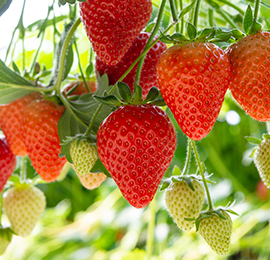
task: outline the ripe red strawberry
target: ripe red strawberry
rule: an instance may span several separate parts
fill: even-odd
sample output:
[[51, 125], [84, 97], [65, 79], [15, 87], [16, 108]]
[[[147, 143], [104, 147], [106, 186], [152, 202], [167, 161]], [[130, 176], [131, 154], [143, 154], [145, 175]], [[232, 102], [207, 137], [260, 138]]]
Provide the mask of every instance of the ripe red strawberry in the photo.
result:
[[[80, 96], [81, 95], [89, 93], [84, 83], [85, 82], [75, 82], [77, 81], [70, 83], [64, 86], [62, 90], [65, 96], [70, 96], [70, 97], [78, 95]], [[92, 93], [94, 93], [96, 91], [97, 87], [97, 85], [95, 81], [87, 81], [87, 83], [91, 92]], [[68, 95], [69, 91], [70, 91], [74, 88], [75, 88], [74, 91], [73, 91]], [[76, 89], [75, 87], [76, 85]]]
[[199, 226], [199, 230], [198, 230], [200, 234], [205, 240], [212, 249], [214, 251], [218, 254], [224, 256], [228, 254], [231, 240], [232, 230], [232, 222], [231, 218], [227, 212], [222, 210], [222, 214], [227, 219], [223, 219], [221, 218], [216, 214], [212, 213], [210, 217], [207, 217], [200, 220]]
[[34, 186], [25, 183], [23, 184], [19, 184], [14, 187], [9, 189], [4, 193], [3, 204], [4, 211], [8, 218], [15, 233], [20, 236], [25, 237], [30, 235], [43, 212], [44, 212], [46, 205], [46, 199], [43, 192], [39, 189]]
[[89, 39], [91, 42], [94, 50], [103, 62], [109, 65], [116, 65], [128, 50], [137, 36], [146, 25], [152, 13], [152, 4], [150, 0], [143, 0], [115, 1], [107, 0], [97, 1], [87, 0], [87, 1], [80, 3], [80, 15]]
[[12, 102], [6, 105], [0, 106], [0, 122], [1, 128], [4, 134], [5, 135], [11, 151], [18, 156], [23, 156], [27, 155], [27, 153], [23, 140], [21, 132], [21, 123], [23, 114], [25, 107], [35, 99], [42, 97], [38, 92], [34, 92]]
[[270, 46], [270, 33], [259, 31], [255, 35], [252, 34], [245, 37], [228, 47], [226, 51], [230, 60], [232, 68], [232, 80], [229, 88], [230, 88], [232, 94], [235, 99], [250, 116], [255, 119], [262, 122], [270, 120], [270, 88], [269, 84], [270, 78], [270, 62], [269, 58]]
[[16, 166], [16, 156], [11, 152], [9, 147], [5, 139], [1, 139], [0, 137], [0, 192], [3, 190], [4, 186], [9, 178], [12, 174]]
[[133, 207], [140, 208], [145, 207], [150, 203], [154, 196], [161, 180], [173, 157], [176, 146], [176, 134], [172, 123], [164, 111], [154, 105], [147, 104], [143, 105], [128, 105], [120, 107], [109, 115], [100, 126], [97, 135], [97, 148], [101, 160], [118, 186], [122, 194]]
[[[144, 49], [147, 42], [150, 36], [150, 33], [140, 33], [132, 44], [127, 52], [117, 65], [113, 66], [108, 65], [103, 62], [97, 55], [96, 58], [96, 71], [99, 72], [101, 76], [106, 73], [108, 76], [110, 85], [114, 85], [132, 64], [140, 55]], [[143, 88], [143, 97], [145, 97], [151, 88], [158, 85], [157, 82], [157, 64], [159, 60], [161, 55], [166, 49], [166, 45], [162, 42], [158, 41], [148, 52], [145, 58], [141, 73], [139, 85]], [[138, 65], [136, 65], [126, 77], [121, 81], [128, 85], [133, 93], [136, 73]]]
[[25, 144], [27, 151], [33, 166], [42, 179], [48, 182], [54, 182], [60, 174], [64, 165], [65, 165], [66, 161], [65, 157], [59, 159], [59, 155], [61, 152], [61, 148], [58, 133], [58, 122], [65, 109], [65, 107], [47, 100], [35, 100], [25, 108], [22, 122], [22, 126]]
[[222, 49], [211, 43], [191, 42], [181, 46], [177, 45], [173, 46], [163, 53], [158, 64], [158, 81], [160, 91], [164, 99], [174, 116], [179, 125], [185, 134], [194, 140], [200, 140], [206, 136], [211, 130], [217, 118], [223, 102], [225, 94], [228, 88], [231, 76], [229, 59]]

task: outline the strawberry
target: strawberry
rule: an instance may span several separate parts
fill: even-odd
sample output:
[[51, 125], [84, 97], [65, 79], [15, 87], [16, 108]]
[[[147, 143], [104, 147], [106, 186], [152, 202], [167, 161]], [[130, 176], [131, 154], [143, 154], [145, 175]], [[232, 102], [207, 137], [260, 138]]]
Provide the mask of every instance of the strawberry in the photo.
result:
[[267, 187], [270, 188], [270, 167], [269, 163], [270, 153], [270, 139], [263, 139], [260, 144], [257, 148], [255, 152], [253, 157], [255, 165], [259, 173], [262, 180]]
[[205, 194], [203, 186], [196, 180], [191, 181], [194, 190], [192, 190], [184, 179], [177, 180], [173, 181], [166, 190], [164, 195], [165, 197], [165, 203], [168, 210], [174, 220], [179, 228], [183, 230], [188, 231], [194, 227], [195, 220], [193, 221], [186, 220], [185, 218], [196, 219], [199, 215], [205, 198]]
[[96, 162], [98, 158], [98, 154], [97, 151], [96, 146], [90, 143], [86, 140], [85, 139], [83, 140], [76, 140], [71, 143], [70, 148], [70, 152], [71, 158], [73, 162], [74, 167], [79, 175], [82, 176], [86, 175], [92, 169]]
[[65, 107], [52, 102], [48, 100], [35, 100], [25, 108], [25, 110], [22, 121], [22, 126], [25, 144], [28, 154], [33, 166], [42, 179], [48, 182], [53, 182], [59, 176], [66, 161], [65, 157], [59, 158], [59, 154], [61, 153], [61, 148], [58, 133], [58, 122], [65, 109]]
[[109, 65], [116, 65], [128, 50], [137, 36], [146, 25], [152, 13], [152, 4], [150, 0], [143, 0], [115, 1], [107, 0], [97, 1], [87, 0], [87, 1], [80, 3], [80, 16], [85, 28], [86, 32], [95, 52], [103, 62]]
[[[64, 86], [62, 90], [62, 91], [66, 97], [68, 95], [69, 97], [76, 96], [81, 96], [81, 95], [89, 93], [84, 83], [85, 82], [75, 82], [77, 81], [70, 83]], [[94, 93], [96, 91], [97, 87], [97, 85], [95, 81], [87, 81], [87, 83], [91, 92], [92, 93]]]
[[229, 215], [226, 211], [222, 210], [221, 211], [222, 214], [226, 219], [221, 218], [221, 217], [214, 213], [212, 213], [206, 217], [201, 219], [199, 224], [199, 228], [198, 230], [200, 234], [205, 240], [212, 249], [214, 251], [218, 254], [224, 256], [228, 254], [231, 239], [232, 231], [232, 221]]
[[38, 92], [34, 92], [12, 102], [6, 105], [0, 106], [0, 122], [1, 128], [6, 138], [12, 153], [18, 156], [23, 156], [27, 155], [27, 153], [23, 140], [21, 128], [21, 123], [24, 110], [26, 106], [34, 100], [41, 97], [41, 96]]
[[174, 116], [179, 125], [185, 134], [194, 140], [200, 140], [206, 136], [211, 130], [217, 118], [223, 102], [225, 94], [229, 85], [231, 74], [229, 59], [223, 50], [217, 46], [211, 43], [190, 42], [183, 45], [176, 45], [171, 47], [162, 54], [157, 69], [159, 89], [164, 99]]
[[[108, 76], [110, 85], [114, 85], [132, 64], [140, 55], [143, 51], [150, 36], [150, 33], [140, 33], [132, 44], [129, 49], [117, 65], [113, 66], [108, 65], [103, 62], [97, 55], [96, 58], [96, 71], [98, 71], [101, 76], [106, 73]], [[148, 52], [145, 58], [141, 73], [139, 85], [143, 88], [143, 96], [144, 98], [152, 87], [157, 86], [157, 71], [156, 67], [161, 55], [166, 49], [166, 45], [162, 42], [158, 41]], [[130, 72], [122, 81], [128, 85], [133, 93], [134, 88], [135, 78], [138, 65], [136, 65]]]
[[155, 105], [147, 104], [139, 105], [123, 105], [109, 115], [101, 124], [97, 134], [97, 148], [100, 159], [109, 172], [119, 188], [122, 194], [133, 207], [140, 208], [145, 207], [150, 203], [154, 196], [161, 180], [173, 157], [176, 146], [176, 135], [174, 127], [172, 123], [164, 111]]
[[258, 31], [257, 33], [246, 36], [237, 42], [228, 47], [226, 51], [230, 60], [232, 68], [232, 80], [229, 87], [234, 98], [238, 102], [248, 115], [257, 120], [262, 122], [270, 120], [270, 94], [270, 88], [269, 83], [270, 79], [270, 75], [269, 71], [270, 67], [269, 55], [270, 47], [270, 33], [268, 32]]
[[9, 189], [4, 193], [3, 200], [3, 208], [8, 218], [15, 233], [19, 236], [25, 237], [30, 235], [43, 212], [44, 212], [46, 205], [46, 199], [42, 191], [34, 186], [25, 183], [23, 184], [17, 184], [16, 186]]
[[101, 184], [107, 177], [104, 173], [95, 173], [89, 172], [86, 174], [82, 176], [77, 172], [74, 166], [73, 166], [76, 173], [81, 183], [86, 189], [90, 189], [91, 190], [96, 188], [100, 186]]
[[11, 152], [9, 147], [5, 139], [1, 139], [0, 137], [0, 191], [1, 193], [4, 187], [4, 186], [9, 178], [12, 174], [16, 166], [16, 156]]
[[12, 239], [13, 233], [10, 228], [4, 228], [0, 227], [0, 255], [4, 254], [4, 253], [6, 250]]

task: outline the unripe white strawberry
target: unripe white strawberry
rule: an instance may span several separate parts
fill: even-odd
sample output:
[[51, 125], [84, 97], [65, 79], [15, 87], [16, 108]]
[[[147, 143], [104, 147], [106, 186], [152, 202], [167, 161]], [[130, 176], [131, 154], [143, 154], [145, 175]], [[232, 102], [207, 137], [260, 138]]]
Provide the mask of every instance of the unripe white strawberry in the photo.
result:
[[16, 186], [9, 189], [4, 193], [3, 200], [3, 208], [11, 224], [13, 231], [19, 236], [25, 237], [30, 235], [43, 212], [44, 212], [46, 205], [46, 199], [43, 192], [35, 186], [24, 183], [25, 184], [17, 184]]
[[205, 198], [205, 194], [203, 186], [196, 180], [192, 180], [193, 188], [194, 186], [194, 191], [190, 188], [185, 180], [180, 181], [172, 182], [166, 190], [165, 193], [165, 203], [169, 212], [177, 225], [181, 229], [187, 231], [193, 228], [195, 221], [186, 220], [185, 218], [196, 219], [199, 215]]
[[0, 255], [4, 254], [4, 253], [6, 250], [12, 239], [12, 234], [13, 236], [11, 229], [9, 228], [2, 228], [1, 226], [0, 231]]
[[94, 189], [100, 186], [101, 184], [107, 177], [104, 173], [95, 173], [89, 172], [83, 176], [81, 176], [75, 171], [77, 175], [80, 180], [81, 184], [86, 188], [92, 190], [90, 189]]
[[96, 162], [98, 158], [98, 156], [97, 149], [95, 145], [91, 144], [86, 140], [81, 140], [78, 145], [78, 143], [77, 139], [71, 143], [70, 150], [70, 154], [75, 168], [77, 173], [82, 176], [83, 176], [88, 173], [92, 169]]
[[222, 219], [221, 217], [214, 213], [211, 214], [210, 217], [202, 218], [199, 223], [199, 228], [198, 230], [201, 235], [212, 249], [214, 251], [218, 254], [224, 256], [228, 254], [231, 240], [232, 230], [232, 222], [231, 218], [227, 212], [222, 210], [221, 211], [222, 215], [227, 219]]
[[270, 139], [263, 139], [257, 148], [253, 156], [255, 165], [259, 173], [262, 180], [267, 187], [270, 188]]

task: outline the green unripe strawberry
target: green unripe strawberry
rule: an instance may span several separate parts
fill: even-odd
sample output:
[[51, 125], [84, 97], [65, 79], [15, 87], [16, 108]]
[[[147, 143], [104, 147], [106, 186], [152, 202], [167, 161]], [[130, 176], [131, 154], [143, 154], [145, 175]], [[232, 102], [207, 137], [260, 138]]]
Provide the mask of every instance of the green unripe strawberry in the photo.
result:
[[257, 148], [253, 156], [255, 165], [259, 173], [262, 180], [267, 187], [270, 188], [270, 139], [263, 139], [260, 144]]
[[4, 253], [6, 250], [12, 239], [12, 236], [13, 234], [10, 228], [2, 228], [1, 226], [0, 231], [0, 255], [4, 254]]
[[83, 176], [88, 173], [89, 173], [95, 164], [98, 158], [98, 154], [97, 151], [96, 146], [90, 143], [86, 140], [82, 140], [78, 143], [77, 139], [71, 143], [70, 149], [70, 153], [73, 163], [74, 167], [79, 175]]
[[222, 214], [226, 219], [221, 218], [221, 217], [214, 213], [205, 218], [202, 218], [199, 223], [199, 228], [198, 230], [200, 234], [212, 249], [214, 251], [218, 254], [224, 256], [228, 254], [231, 239], [232, 229], [232, 221], [229, 215], [226, 211], [222, 210], [221, 211]]
[[46, 204], [46, 200], [43, 192], [35, 186], [24, 183], [25, 184], [20, 184], [7, 190], [4, 194], [3, 199], [3, 208], [11, 224], [13, 231], [19, 236], [25, 237], [30, 235], [43, 212], [44, 212]]
[[168, 187], [165, 192], [165, 203], [169, 212], [177, 225], [181, 229], [187, 231], [193, 228], [195, 221], [186, 220], [185, 218], [196, 219], [199, 215], [205, 198], [205, 194], [203, 186], [196, 180], [192, 180], [192, 184], [194, 189], [194, 191], [190, 188], [185, 180], [178, 181], [173, 181]]

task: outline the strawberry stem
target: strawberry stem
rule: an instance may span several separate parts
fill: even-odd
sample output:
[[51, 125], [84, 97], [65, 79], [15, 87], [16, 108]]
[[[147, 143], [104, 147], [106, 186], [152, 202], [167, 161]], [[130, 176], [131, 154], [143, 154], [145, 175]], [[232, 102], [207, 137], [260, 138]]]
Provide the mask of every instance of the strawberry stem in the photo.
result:
[[219, 2], [223, 3], [231, 7], [237, 11], [242, 15], [246, 14], [245, 13], [240, 7], [227, 0], [219, 0]]
[[210, 194], [208, 187], [207, 182], [205, 178], [204, 173], [199, 156], [194, 140], [190, 139], [193, 149], [195, 157], [199, 170], [201, 174], [204, 186], [206, 191], [208, 202], [208, 209], [209, 211], [213, 210], [213, 206]]
[[187, 154], [185, 164], [183, 169], [182, 172], [181, 176], [185, 175], [185, 173], [186, 175], [189, 168], [191, 159], [191, 143], [189, 138], [187, 141]]
[[[159, 11], [156, 23], [153, 29], [144, 49], [144, 51], [148, 49], [148, 50], [150, 49], [149, 47], [151, 44], [153, 40], [159, 29], [163, 16], [163, 15], [165, 8], [166, 0], [162, 0]], [[144, 54], [141, 58], [139, 63], [138, 66], [135, 79], [135, 84], [138, 84], [139, 86], [140, 76], [141, 70], [144, 62], [145, 56]], [[175, 24], [178, 23], [178, 20], [172, 22]]]
[[200, 5], [201, 1], [202, 0], [197, 0], [196, 3], [195, 7], [194, 16], [193, 24], [196, 29], [197, 29], [198, 24], [199, 10]]
[[208, 23], [210, 27], [214, 27], [214, 13], [212, 8], [208, 8]]
[[260, 0], [256, 0], [255, 3], [254, 16], [255, 17], [253, 18], [255, 23], [257, 20], [258, 14], [259, 12]]
[[154, 198], [150, 204], [150, 220], [148, 224], [147, 234], [146, 251], [146, 259], [148, 259], [150, 260], [153, 252], [154, 233], [155, 223], [156, 210], [155, 209], [155, 196]]
[[78, 59], [78, 65], [82, 78], [86, 88], [88, 89], [86, 90], [90, 93], [91, 92], [85, 78], [82, 68], [80, 60], [79, 53], [76, 41], [75, 39], [74, 44], [75, 49]]
[[173, 20], [174, 23], [177, 23], [178, 19], [176, 7], [175, 2], [177, 1], [173, 0], [169, 0], [170, 7]]
[[25, 183], [27, 178], [26, 163], [26, 157], [22, 157], [21, 159], [21, 163], [20, 176], [20, 181], [21, 183]]

